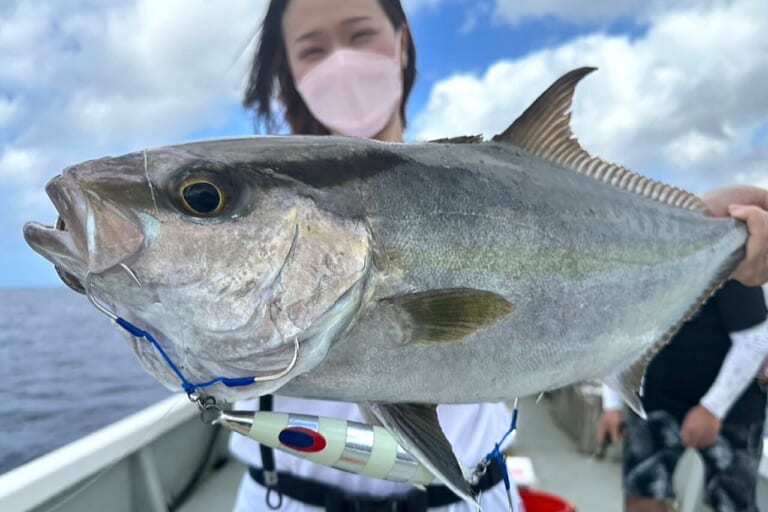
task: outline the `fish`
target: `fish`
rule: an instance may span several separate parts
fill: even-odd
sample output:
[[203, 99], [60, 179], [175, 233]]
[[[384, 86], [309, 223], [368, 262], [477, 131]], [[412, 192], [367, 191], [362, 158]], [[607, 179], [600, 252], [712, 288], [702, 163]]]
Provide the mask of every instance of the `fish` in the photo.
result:
[[[231, 388], [218, 384], [209, 389], [218, 399], [234, 400], [272, 393], [357, 403], [400, 444], [462, 498], [476, 499], [437, 420], [436, 404], [501, 401], [542, 392], [587, 379], [601, 378], [641, 414], [642, 378], [649, 360], [729, 277], [743, 258], [747, 231], [741, 220], [712, 217], [699, 197], [588, 154], [570, 130], [570, 109], [577, 84], [596, 68], [583, 67], [564, 74], [503, 132], [488, 140], [474, 135], [406, 144], [333, 136], [258, 136], [193, 142], [94, 160], [68, 167], [45, 188], [60, 216], [56, 226], [26, 223], [23, 236], [31, 247], [54, 264], [69, 287], [99, 298], [115, 314], [153, 335], [166, 354], [190, 380], [255, 377], [250, 385]], [[128, 334], [127, 339], [143, 367], [168, 388], [179, 390], [179, 378], [153, 344]]]

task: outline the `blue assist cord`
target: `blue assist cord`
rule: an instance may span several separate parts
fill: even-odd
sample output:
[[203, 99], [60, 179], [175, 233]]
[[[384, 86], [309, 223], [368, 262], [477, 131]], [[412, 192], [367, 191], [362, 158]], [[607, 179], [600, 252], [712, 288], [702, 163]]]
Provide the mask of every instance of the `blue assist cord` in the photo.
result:
[[484, 463], [489, 464], [495, 460], [501, 470], [509, 502], [510, 511], [513, 507], [510, 489], [511, 489], [511, 484], [503, 452], [501, 451], [501, 447], [509, 436], [516, 432], [517, 427], [518, 413], [517, 400], [515, 400], [510, 427], [506, 433], [503, 436], [500, 441], [496, 443], [494, 449], [485, 456]]
[[182, 388], [187, 394], [191, 394], [200, 389], [212, 386], [216, 384], [221, 383], [228, 387], [240, 387], [252, 384], [256, 381], [255, 377], [228, 378], [222, 377], [217, 377], [208, 381], [199, 383], [193, 383], [187, 380], [165, 351], [152, 335], [144, 330], [140, 329], [121, 317], [116, 317], [115, 322], [120, 326], [134, 336], [138, 338], [145, 338], [153, 345], [182, 383]]
[[[240, 387], [252, 384], [257, 381], [257, 377], [247, 377], [235, 378], [217, 377], [205, 382], [193, 383], [187, 380], [162, 347], [150, 333], [137, 327], [121, 317], [117, 317], [113, 320], [120, 326], [136, 338], [144, 338], [152, 344], [181, 382], [183, 390], [189, 395], [200, 389], [212, 386], [219, 383], [223, 384], [228, 387]], [[493, 450], [487, 454], [483, 461], [486, 466], [495, 460], [501, 470], [509, 504], [509, 510], [513, 511], [513, 506], [511, 494], [511, 483], [501, 447], [508, 438], [516, 432], [518, 415], [517, 400], [515, 400], [510, 426], [499, 442], [496, 443]]]

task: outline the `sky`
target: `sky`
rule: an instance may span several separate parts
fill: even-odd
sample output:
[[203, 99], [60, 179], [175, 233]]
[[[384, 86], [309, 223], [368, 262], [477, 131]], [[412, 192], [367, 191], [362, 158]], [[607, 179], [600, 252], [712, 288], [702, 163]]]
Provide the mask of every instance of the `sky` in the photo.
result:
[[[578, 86], [573, 108], [573, 131], [588, 151], [637, 171], [699, 194], [724, 184], [742, 183], [768, 186], [768, 3], [764, 0], [607, 0], [404, 0], [417, 50], [418, 79], [408, 106], [408, 141], [466, 134], [491, 136], [503, 130], [555, 79], [571, 69], [587, 65], [600, 68]], [[57, 216], [44, 191], [45, 183], [67, 166], [89, 159], [193, 140], [252, 134], [253, 119], [239, 104], [265, 0], [0, 0], [0, 205], [0, 287], [59, 286], [53, 267], [27, 247], [21, 236], [23, 222], [35, 220], [51, 224]]]

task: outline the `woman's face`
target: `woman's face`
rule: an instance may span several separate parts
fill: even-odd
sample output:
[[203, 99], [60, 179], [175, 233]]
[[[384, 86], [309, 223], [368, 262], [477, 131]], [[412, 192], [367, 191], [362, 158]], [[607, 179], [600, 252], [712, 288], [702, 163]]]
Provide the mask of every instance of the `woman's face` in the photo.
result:
[[[291, 0], [283, 16], [282, 25], [288, 61], [294, 82], [298, 82], [313, 67], [336, 50], [342, 48], [352, 48], [377, 53], [388, 56], [394, 56], [396, 46], [395, 36], [401, 37], [400, 33], [396, 34], [394, 28], [377, 0]], [[402, 51], [401, 62], [406, 58]]]

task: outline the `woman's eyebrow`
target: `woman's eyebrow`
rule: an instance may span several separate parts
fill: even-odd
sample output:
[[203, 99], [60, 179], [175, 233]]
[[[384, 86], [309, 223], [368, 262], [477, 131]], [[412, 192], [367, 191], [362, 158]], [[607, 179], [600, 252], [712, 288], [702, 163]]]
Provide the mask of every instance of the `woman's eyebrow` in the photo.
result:
[[347, 26], [345, 25], [351, 25], [361, 21], [369, 20], [372, 19], [368, 16], [359, 16], [351, 18], [350, 18], [343, 21], [341, 25]]
[[[299, 36], [294, 40], [296, 43], [308, 40], [314, 39], [321, 35], [321, 30], [313, 30]], [[341, 25], [345, 27], [351, 25], [353, 25], [362, 21], [370, 20], [372, 17], [363, 15], [362, 16], [358, 16], [347, 19], [341, 22]]]
[[316, 30], [312, 31], [308, 32], [301, 35], [295, 39], [296, 44], [297, 43], [303, 41], [312, 39], [316, 38], [320, 35], [320, 31]]

